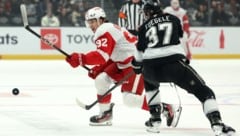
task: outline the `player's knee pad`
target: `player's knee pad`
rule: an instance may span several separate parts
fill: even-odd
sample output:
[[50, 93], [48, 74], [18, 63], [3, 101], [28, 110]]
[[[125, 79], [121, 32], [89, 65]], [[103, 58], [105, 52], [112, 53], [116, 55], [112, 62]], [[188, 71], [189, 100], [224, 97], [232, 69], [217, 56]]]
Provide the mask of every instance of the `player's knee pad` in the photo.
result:
[[124, 105], [128, 106], [129, 107], [142, 107], [143, 102], [144, 100], [144, 96], [138, 95], [132, 93], [126, 92], [122, 92], [122, 96]]
[[100, 74], [96, 77], [95, 82], [95, 86], [98, 92], [96, 92], [100, 95], [104, 94], [109, 88], [112, 83], [112, 79], [104, 72]]

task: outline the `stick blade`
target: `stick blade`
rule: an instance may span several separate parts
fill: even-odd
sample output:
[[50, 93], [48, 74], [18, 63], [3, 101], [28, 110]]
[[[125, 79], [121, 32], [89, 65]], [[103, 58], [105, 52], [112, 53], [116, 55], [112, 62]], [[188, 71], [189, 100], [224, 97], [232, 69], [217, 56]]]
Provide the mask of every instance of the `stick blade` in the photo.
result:
[[27, 13], [25, 4], [21, 4], [20, 7], [22, 18], [24, 26], [24, 27], [28, 26], [28, 24]]
[[78, 98], [76, 98], [76, 102], [78, 105], [79, 106], [84, 109], [87, 109], [85, 104], [81, 102]]

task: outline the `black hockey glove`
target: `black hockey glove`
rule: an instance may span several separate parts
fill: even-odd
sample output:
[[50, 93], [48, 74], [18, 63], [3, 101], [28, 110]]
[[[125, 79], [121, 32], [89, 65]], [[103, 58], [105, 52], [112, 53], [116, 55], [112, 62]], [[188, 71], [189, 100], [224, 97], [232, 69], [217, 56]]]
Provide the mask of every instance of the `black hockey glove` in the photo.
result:
[[143, 65], [142, 67], [142, 62], [137, 62], [134, 58], [132, 61], [132, 66], [135, 73], [138, 74], [142, 73]]

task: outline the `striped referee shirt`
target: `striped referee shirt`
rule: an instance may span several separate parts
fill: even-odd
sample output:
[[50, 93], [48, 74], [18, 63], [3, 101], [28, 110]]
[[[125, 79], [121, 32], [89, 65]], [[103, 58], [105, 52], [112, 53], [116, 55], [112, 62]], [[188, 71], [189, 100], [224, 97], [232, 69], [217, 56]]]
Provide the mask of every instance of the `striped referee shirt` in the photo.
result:
[[128, 0], [130, 1], [125, 2], [122, 6], [119, 12], [118, 23], [119, 26], [124, 27], [128, 30], [133, 31], [137, 31], [139, 26], [144, 23], [144, 15], [143, 10], [144, 2], [141, 0], [137, 3], [133, 3], [132, 0]]

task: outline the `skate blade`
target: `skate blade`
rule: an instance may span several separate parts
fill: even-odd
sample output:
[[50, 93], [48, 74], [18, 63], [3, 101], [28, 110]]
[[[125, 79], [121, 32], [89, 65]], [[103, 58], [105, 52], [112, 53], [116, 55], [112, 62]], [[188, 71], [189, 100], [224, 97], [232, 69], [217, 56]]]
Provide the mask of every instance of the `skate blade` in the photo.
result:
[[90, 122], [89, 125], [92, 126], [112, 126], [112, 122], [110, 121], [105, 121], [107, 122], [96, 123]]
[[160, 133], [160, 128], [151, 127], [147, 127], [146, 130], [147, 132], [156, 133]]
[[151, 126], [146, 126], [146, 128], [147, 132], [156, 133], [160, 133], [160, 128], [161, 122], [159, 121], [157, 122], [156, 122], [152, 124], [154, 126], [149, 127]]
[[236, 133], [231, 131], [231, 132], [226, 133], [228, 134], [222, 133], [217, 135], [217, 134], [214, 136], [238, 136]]

